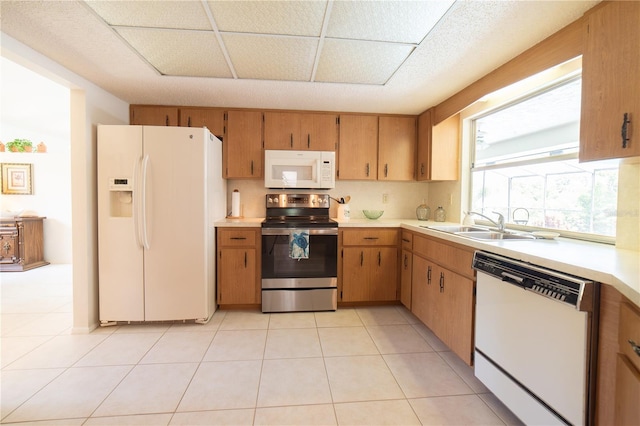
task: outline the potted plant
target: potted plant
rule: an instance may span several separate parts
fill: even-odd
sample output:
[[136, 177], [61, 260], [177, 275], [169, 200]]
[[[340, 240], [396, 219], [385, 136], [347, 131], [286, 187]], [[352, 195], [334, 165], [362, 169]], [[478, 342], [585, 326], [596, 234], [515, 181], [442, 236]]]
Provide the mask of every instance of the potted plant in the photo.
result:
[[31, 141], [27, 139], [14, 139], [14, 140], [6, 144], [6, 149], [11, 152], [32, 152], [33, 145]]

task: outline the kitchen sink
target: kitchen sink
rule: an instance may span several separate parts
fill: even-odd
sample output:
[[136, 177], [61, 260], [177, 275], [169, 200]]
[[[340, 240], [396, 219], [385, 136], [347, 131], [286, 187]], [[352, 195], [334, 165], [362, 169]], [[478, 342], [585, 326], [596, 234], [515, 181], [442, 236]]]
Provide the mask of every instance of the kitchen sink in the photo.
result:
[[421, 225], [421, 227], [450, 233], [467, 232], [476, 231], [483, 232], [487, 232], [487, 229], [485, 228], [471, 226], [459, 225], [451, 225], [433, 226]]
[[461, 232], [454, 232], [455, 235], [457, 235], [474, 239], [486, 241], [501, 240], [534, 240], [537, 238], [535, 236], [527, 234], [522, 234], [508, 233], [488, 231], [481, 232], [471, 231], [465, 231]]

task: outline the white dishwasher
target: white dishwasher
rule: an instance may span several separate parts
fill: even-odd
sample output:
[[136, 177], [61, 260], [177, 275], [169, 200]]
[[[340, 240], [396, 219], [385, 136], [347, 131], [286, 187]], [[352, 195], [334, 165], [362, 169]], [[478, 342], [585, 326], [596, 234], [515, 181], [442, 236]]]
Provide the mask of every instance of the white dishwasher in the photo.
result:
[[536, 425], [572, 424], [581, 425], [592, 423], [590, 395], [589, 370], [594, 364], [592, 329], [596, 287], [593, 282], [490, 253], [475, 252], [473, 266], [477, 273], [475, 340], [475, 375], [525, 424]]

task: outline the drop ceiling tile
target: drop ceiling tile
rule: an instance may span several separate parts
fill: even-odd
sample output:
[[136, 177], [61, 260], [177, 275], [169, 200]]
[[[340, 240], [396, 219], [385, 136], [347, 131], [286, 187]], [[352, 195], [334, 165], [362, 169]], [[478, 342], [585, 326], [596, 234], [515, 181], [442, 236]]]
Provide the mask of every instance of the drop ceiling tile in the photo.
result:
[[187, 76], [231, 78], [232, 76], [213, 32], [156, 29], [118, 28], [117, 32], [143, 57], [162, 74], [176, 76]]
[[383, 85], [411, 53], [415, 47], [408, 45], [362, 41], [327, 39], [324, 43], [314, 81], [368, 84]]
[[410, 43], [419, 44], [454, 2], [453, 0], [435, 1], [337, 1], [333, 3], [327, 31], [327, 37], [350, 39], [384, 41]]
[[306, 81], [310, 80], [318, 42], [316, 39], [292, 37], [242, 35], [238, 34], [223, 34], [222, 37], [234, 68], [239, 78], [252, 79]]
[[210, 23], [202, 3], [198, 1], [108, 1], [101, 0], [97, 1], [86, 1], [87, 5], [91, 8], [111, 26], [131, 26], [157, 28], [192, 29], [212, 30]]
[[212, 12], [216, 25], [220, 31], [229, 32], [258, 33], [269, 34], [311, 36], [319, 36], [321, 32], [327, 1], [320, 1], [313, 0], [309, 1], [209, 1], [208, 4]]

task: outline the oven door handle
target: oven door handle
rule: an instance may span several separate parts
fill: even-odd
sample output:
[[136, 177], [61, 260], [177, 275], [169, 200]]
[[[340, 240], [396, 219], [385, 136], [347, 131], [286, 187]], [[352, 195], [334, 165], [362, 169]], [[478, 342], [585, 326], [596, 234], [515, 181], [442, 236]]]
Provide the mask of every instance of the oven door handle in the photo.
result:
[[303, 229], [309, 233], [309, 235], [338, 235], [338, 228], [319, 228], [315, 229], [301, 228], [262, 228], [262, 235], [291, 235], [292, 232], [298, 232]]

